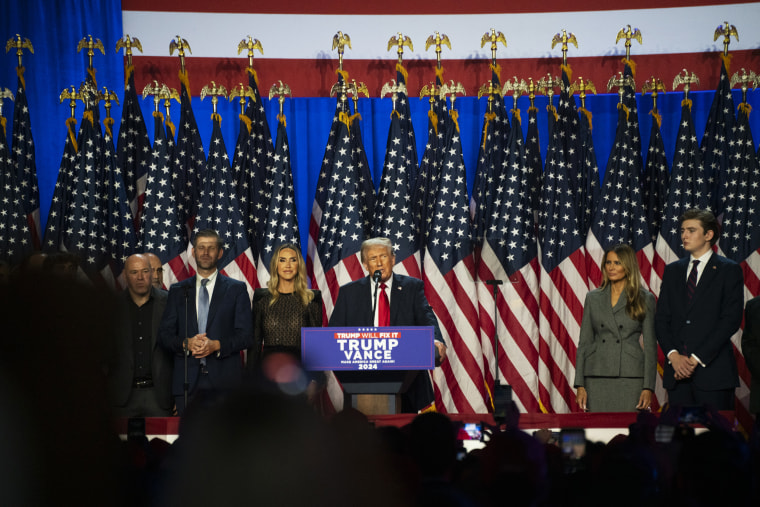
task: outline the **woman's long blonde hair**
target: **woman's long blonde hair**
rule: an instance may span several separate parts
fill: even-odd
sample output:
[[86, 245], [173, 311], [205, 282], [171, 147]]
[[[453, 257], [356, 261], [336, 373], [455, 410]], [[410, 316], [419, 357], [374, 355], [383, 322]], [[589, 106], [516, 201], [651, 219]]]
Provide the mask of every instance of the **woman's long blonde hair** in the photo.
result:
[[275, 250], [270, 262], [270, 278], [267, 286], [272, 296], [269, 304], [272, 305], [276, 302], [280, 295], [278, 290], [279, 278], [277, 267], [281, 251], [285, 249], [290, 249], [296, 252], [298, 267], [294, 282], [295, 294], [300, 299], [304, 306], [308, 305], [314, 297], [313, 291], [309, 290], [307, 284], [306, 267], [299, 247], [291, 243], [285, 243], [278, 246]]
[[611, 283], [609, 279], [605, 268], [608, 254], [613, 251], [618, 257], [625, 271], [625, 290], [627, 297], [626, 313], [631, 319], [641, 321], [643, 320], [646, 314], [646, 304], [640, 292], [641, 285], [640, 280], [641, 276], [634, 250], [629, 245], [623, 244], [617, 244], [605, 251], [602, 264], [603, 281], [600, 288], [604, 288]]

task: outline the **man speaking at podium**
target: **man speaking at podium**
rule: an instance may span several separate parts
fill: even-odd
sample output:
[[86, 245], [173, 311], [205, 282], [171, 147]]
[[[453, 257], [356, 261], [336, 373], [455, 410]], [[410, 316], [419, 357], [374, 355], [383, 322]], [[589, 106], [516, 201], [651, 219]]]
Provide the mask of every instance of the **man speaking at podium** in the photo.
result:
[[[372, 238], [363, 242], [361, 248], [361, 260], [365, 269], [369, 272], [368, 276], [340, 287], [337, 300], [329, 322], [330, 327], [387, 326], [433, 326], [436, 351], [436, 364], [440, 364], [445, 358], [446, 349], [436, 317], [424, 294], [424, 282], [415, 278], [393, 273], [395, 258], [391, 241], [386, 238]], [[427, 410], [434, 407], [434, 393], [429, 373], [420, 371], [405, 394], [401, 398], [401, 412], [414, 413]], [[375, 283], [378, 284], [376, 309], [374, 302]]]

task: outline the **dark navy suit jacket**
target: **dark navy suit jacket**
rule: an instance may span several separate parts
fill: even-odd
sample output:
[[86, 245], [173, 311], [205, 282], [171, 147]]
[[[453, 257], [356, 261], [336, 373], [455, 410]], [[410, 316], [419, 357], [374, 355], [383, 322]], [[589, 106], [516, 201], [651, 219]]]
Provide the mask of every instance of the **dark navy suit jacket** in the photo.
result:
[[[390, 298], [390, 326], [410, 325], [419, 326], [433, 326], [435, 340], [444, 343], [436, 317], [424, 294], [424, 282], [418, 279], [394, 273]], [[337, 300], [329, 321], [330, 327], [372, 326], [374, 322], [373, 313], [373, 284], [371, 278], [368, 276], [340, 287]], [[413, 410], [420, 410], [434, 401], [434, 394], [429, 374], [420, 371], [407, 394]]]
[[[218, 272], [210, 302], [206, 333], [209, 339], [220, 340], [220, 353], [213, 353], [206, 357], [209, 380], [215, 388], [235, 387], [241, 385], [243, 369], [240, 352], [253, 345], [253, 338], [251, 304], [245, 283], [231, 279]], [[192, 277], [175, 284], [170, 288], [166, 307], [159, 330], [159, 339], [162, 346], [175, 354], [175, 363], [172, 387], [174, 396], [182, 395], [184, 390], [183, 340], [198, 334], [195, 285], [197, 277]], [[188, 372], [189, 392], [193, 393], [200, 371], [200, 360], [190, 355], [188, 359]]]
[[[713, 253], [704, 269], [690, 303], [687, 297], [687, 273], [690, 257], [685, 257], [666, 266], [656, 311], [655, 326], [658, 341], [664, 354], [674, 350], [686, 356], [695, 354], [706, 366], [698, 365], [692, 377], [696, 387], [702, 390], [722, 390], [739, 386], [737, 368], [730, 338], [741, 326], [743, 305], [743, 277], [741, 269], [737, 263]], [[672, 389], [676, 383], [673, 366], [666, 361], [664, 367], [663, 384], [666, 389]]]

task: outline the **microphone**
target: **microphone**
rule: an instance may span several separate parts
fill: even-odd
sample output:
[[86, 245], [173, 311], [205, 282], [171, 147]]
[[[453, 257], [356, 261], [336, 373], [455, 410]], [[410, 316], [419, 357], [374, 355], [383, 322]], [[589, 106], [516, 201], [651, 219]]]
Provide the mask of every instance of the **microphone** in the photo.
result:
[[382, 270], [375, 270], [372, 276], [373, 281], [375, 285], [374, 293], [373, 297], [372, 316], [372, 320], [371, 325], [374, 325], [377, 303], [377, 296], [378, 292], [379, 282], [382, 276]]

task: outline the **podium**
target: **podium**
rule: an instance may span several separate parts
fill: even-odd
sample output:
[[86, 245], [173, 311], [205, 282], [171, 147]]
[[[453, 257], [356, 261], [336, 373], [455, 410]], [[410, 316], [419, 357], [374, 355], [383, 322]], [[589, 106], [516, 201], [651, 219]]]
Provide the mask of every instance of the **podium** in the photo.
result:
[[302, 328], [301, 352], [304, 369], [315, 371], [333, 371], [342, 386], [344, 394], [344, 407], [350, 406], [370, 415], [400, 413], [400, 396], [406, 392], [417, 375], [434, 368], [435, 363], [434, 330], [433, 326], [402, 326], [398, 327], [351, 327], [329, 328]]

